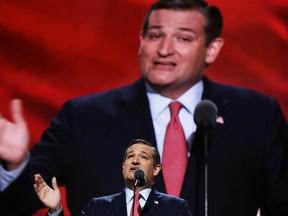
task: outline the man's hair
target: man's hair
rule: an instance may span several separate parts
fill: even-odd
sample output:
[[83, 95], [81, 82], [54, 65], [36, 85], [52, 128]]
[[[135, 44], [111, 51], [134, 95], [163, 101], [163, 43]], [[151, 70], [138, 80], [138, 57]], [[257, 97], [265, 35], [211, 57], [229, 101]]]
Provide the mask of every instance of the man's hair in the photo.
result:
[[127, 157], [128, 151], [127, 153], [128, 148], [135, 144], [143, 144], [148, 146], [152, 149], [153, 153], [152, 158], [153, 156], [153, 163], [155, 167], [156, 165], [161, 163], [160, 155], [157, 149], [151, 144], [147, 141], [142, 139], [135, 139], [131, 141], [129, 145], [124, 154], [123, 161], [125, 161]]
[[206, 25], [204, 26], [205, 36], [205, 46], [208, 46], [212, 40], [213, 41], [216, 38], [221, 36], [221, 34], [223, 26], [223, 19], [220, 11], [216, 6], [210, 5], [206, 2], [202, 0], [158, 0], [152, 5], [148, 11], [144, 20], [144, 21], [142, 29], [142, 35], [146, 36], [148, 29], [150, 16], [153, 11], [162, 9], [177, 10], [196, 10], [198, 11], [205, 17], [206, 21]]

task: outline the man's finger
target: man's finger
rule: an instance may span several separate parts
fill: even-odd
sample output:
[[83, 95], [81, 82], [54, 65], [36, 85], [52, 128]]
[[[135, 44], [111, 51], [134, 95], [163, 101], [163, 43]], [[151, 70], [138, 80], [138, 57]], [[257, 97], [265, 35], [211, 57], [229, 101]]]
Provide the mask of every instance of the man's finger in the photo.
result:
[[23, 122], [24, 120], [22, 105], [22, 101], [19, 99], [13, 99], [11, 102], [11, 114], [14, 122], [17, 123]]
[[56, 177], [53, 177], [52, 180], [52, 185], [54, 190], [58, 190], [58, 187]]

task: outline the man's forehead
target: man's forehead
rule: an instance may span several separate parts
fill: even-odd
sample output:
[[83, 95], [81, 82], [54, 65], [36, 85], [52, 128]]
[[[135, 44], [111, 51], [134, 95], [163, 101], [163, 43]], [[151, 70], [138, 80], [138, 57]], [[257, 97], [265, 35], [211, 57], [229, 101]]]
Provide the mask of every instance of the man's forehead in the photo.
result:
[[204, 26], [205, 22], [205, 18], [199, 11], [194, 9], [190, 10], [185, 10], [165, 9], [161, 9], [157, 10], [154, 10], [150, 15], [149, 20], [148, 29], [155, 28], [161, 28], [167, 26], [169, 26], [181, 29], [190, 29], [200, 25]]
[[144, 144], [138, 143], [140, 144], [136, 143], [138, 144], [134, 144], [128, 148], [128, 152], [140, 151], [143, 152], [147, 153], [147, 154], [152, 151], [150, 146]]

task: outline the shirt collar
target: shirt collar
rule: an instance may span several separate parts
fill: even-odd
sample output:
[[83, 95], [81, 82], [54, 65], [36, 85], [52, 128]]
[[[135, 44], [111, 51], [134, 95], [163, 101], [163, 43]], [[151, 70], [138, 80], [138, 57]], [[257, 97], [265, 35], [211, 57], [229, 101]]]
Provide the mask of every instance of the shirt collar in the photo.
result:
[[[194, 110], [196, 106], [201, 100], [203, 92], [203, 81], [201, 80], [198, 82], [189, 89], [178, 98], [176, 100], [182, 103], [186, 110], [192, 114], [194, 113]], [[159, 94], [146, 82], [146, 89], [151, 111], [152, 119], [153, 120], [155, 120], [173, 100], [170, 98], [163, 96]]]
[[[125, 188], [126, 200], [126, 204], [133, 200], [134, 191], [128, 188]], [[146, 189], [142, 190], [139, 192], [144, 200], [147, 201], [149, 195], [152, 189], [150, 188], [144, 188]]]

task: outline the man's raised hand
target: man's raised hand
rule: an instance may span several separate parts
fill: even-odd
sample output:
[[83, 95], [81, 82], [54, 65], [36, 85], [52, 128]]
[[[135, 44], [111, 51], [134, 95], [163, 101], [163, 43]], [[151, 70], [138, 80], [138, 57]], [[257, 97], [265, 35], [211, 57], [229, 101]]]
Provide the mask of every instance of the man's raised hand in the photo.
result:
[[11, 170], [15, 169], [21, 165], [27, 156], [27, 153], [29, 145], [29, 133], [27, 125], [23, 115], [22, 104], [21, 100], [17, 99], [11, 100], [10, 109], [12, 120], [12, 122], [0, 115], [0, 161], [4, 161], [4, 166], [7, 170]]

